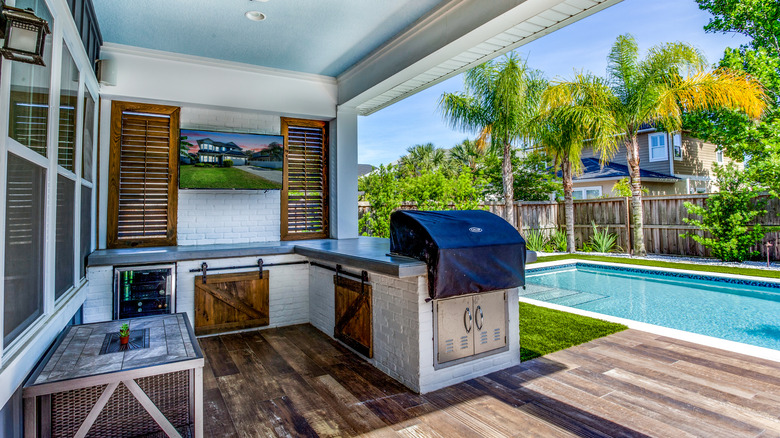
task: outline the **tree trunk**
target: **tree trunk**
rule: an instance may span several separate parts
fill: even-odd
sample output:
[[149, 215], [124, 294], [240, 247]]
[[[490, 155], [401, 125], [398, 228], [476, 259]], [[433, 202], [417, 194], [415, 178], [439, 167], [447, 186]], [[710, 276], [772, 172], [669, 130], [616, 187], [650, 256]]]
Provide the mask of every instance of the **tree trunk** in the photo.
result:
[[646, 256], [646, 250], [643, 235], [643, 223], [642, 192], [640, 174], [639, 146], [637, 137], [634, 135], [626, 140], [627, 159], [629, 166], [632, 191], [632, 198], [631, 202], [632, 210], [633, 243], [634, 255], [639, 256]]
[[512, 162], [511, 160], [513, 151], [509, 142], [505, 140], [502, 166], [504, 197], [504, 203], [505, 207], [504, 212], [504, 219], [514, 227], [517, 227], [514, 219], [514, 199]]
[[562, 161], [562, 170], [565, 207], [565, 223], [567, 239], [567, 252], [572, 253], [576, 252], [574, 233], [573, 193], [573, 184], [572, 167], [568, 157], [564, 157]]

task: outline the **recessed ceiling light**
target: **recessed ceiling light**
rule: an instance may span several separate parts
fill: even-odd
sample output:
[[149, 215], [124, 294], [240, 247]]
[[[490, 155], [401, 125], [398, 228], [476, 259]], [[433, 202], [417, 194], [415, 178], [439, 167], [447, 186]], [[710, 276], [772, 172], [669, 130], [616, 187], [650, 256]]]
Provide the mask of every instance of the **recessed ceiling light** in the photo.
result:
[[256, 2], [262, 2], [264, 3], [270, 0], [251, 0], [249, 1]]
[[245, 13], [245, 16], [249, 19], [253, 21], [262, 21], [266, 19], [266, 15], [258, 11], [249, 11]]

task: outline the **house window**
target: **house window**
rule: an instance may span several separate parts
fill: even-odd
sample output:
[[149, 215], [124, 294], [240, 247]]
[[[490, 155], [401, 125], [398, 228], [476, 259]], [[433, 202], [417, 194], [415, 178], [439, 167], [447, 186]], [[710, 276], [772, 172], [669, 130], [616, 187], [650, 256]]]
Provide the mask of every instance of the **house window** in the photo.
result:
[[673, 134], [673, 157], [675, 161], [682, 161], [682, 137], [680, 133]]
[[666, 133], [654, 133], [649, 135], [649, 143], [650, 161], [660, 161], [668, 159], [668, 147], [666, 139], [667, 139]]
[[[9, 114], [9, 137], [43, 156], [47, 156], [47, 148], [49, 93], [51, 79], [52, 43], [54, 39], [50, 36], [45, 41], [43, 56], [45, 66], [14, 62], [10, 71], [10, 80], [11, 84]], [[45, 19], [52, 26], [52, 17], [43, 0], [25, 0], [16, 2], [16, 7], [33, 9], [38, 17]]]
[[284, 179], [282, 195], [281, 239], [286, 240], [325, 238], [329, 237], [328, 218], [328, 187], [327, 183], [328, 167], [328, 122], [282, 118], [281, 125], [284, 138]]
[[70, 52], [67, 47], [63, 42], [62, 49], [61, 88], [60, 93], [59, 124], [58, 155], [58, 164], [70, 172], [75, 172], [75, 163], [74, 159], [76, 135], [79, 82], [79, 72]]
[[55, 299], [59, 298], [74, 285], [74, 247], [75, 243], [74, 228], [75, 182], [63, 175], [58, 175], [56, 206], [55, 259]]
[[602, 188], [599, 186], [594, 186], [592, 187], [581, 187], [573, 189], [573, 199], [576, 200], [589, 199], [593, 199], [598, 198], [602, 196]]
[[167, 246], [176, 244], [176, 223], [179, 141], [179, 107], [114, 101], [112, 105], [111, 128], [111, 142], [109, 170], [107, 243], [108, 248], [144, 246]]
[[6, 191], [5, 232], [5, 254], [3, 342], [8, 345], [43, 312], [44, 274], [44, 247], [46, 183], [46, 169], [8, 152]]
[[724, 156], [723, 151], [719, 149], [720, 150], [716, 150], [716, 162], [720, 164], [722, 164], [724, 160]]

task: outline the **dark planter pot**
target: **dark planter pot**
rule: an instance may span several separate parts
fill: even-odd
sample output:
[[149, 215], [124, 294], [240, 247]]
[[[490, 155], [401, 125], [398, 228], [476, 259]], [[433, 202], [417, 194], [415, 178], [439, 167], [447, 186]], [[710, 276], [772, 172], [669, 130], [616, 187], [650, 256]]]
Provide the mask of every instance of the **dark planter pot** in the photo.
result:
[[120, 336], [120, 345], [127, 345], [129, 341], [129, 335], [127, 336]]

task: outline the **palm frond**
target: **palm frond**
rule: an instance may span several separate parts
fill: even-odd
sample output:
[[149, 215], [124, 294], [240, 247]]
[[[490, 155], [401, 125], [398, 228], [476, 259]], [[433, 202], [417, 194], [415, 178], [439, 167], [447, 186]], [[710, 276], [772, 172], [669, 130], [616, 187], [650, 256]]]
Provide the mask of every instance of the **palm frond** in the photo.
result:
[[639, 58], [638, 45], [633, 36], [629, 34], [625, 34], [618, 37], [611, 50], [608, 56], [608, 80], [616, 96], [624, 103], [631, 101], [633, 97], [632, 95], [635, 89], [635, 83], [639, 74]]

